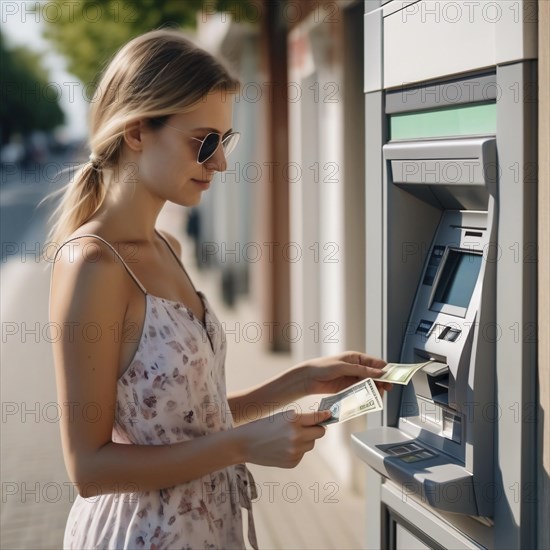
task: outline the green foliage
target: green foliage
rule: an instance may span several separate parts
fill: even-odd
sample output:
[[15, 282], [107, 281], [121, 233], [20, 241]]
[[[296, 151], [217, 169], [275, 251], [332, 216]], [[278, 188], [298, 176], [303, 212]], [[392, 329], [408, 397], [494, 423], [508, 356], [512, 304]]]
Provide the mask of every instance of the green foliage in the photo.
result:
[[[204, 9], [207, 14], [216, 11], [228, 11], [232, 13], [245, 13], [255, 0], [83, 0], [79, 3], [62, 0], [50, 0], [49, 4], [57, 4], [57, 9], [51, 11], [60, 15], [47, 21], [46, 37], [68, 61], [68, 70], [83, 82], [90, 98], [97, 83], [102, 70], [120, 47], [134, 37], [150, 30], [162, 27], [195, 27], [199, 10]], [[249, 13], [258, 13], [251, 10]]]
[[0, 127], [2, 131], [1, 142], [5, 143], [13, 133], [19, 133], [25, 134], [33, 130], [50, 130], [64, 122], [64, 114], [58, 103], [59, 93], [56, 87], [50, 87], [47, 73], [43, 68], [41, 55], [22, 47], [8, 49], [0, 32], [0, 64], [2, 76], [0, 111]]

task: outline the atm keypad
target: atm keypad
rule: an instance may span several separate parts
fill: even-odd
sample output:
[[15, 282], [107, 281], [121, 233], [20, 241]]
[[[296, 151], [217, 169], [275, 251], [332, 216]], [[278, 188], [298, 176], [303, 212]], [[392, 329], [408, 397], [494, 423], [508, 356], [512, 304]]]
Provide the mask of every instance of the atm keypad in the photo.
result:
[[412, 452], [417, 451], [422, 449], [422, 447], [416, 444], [411, 442], [412, 443], [407, 443], [393, 446], [386, 449], [386, 453], [393, 455], [399, 455]]
[[417, 453], [409, 454], [399, 457], [401, 460], [407, 463], [411, 463], [432, 458], [436, 456], [435, 454], [425, 449]]
[[412, 442], [389, 446], [385, 448], [384, 452], [408, 463], [429, 459], [438, 455], [413, 442]]

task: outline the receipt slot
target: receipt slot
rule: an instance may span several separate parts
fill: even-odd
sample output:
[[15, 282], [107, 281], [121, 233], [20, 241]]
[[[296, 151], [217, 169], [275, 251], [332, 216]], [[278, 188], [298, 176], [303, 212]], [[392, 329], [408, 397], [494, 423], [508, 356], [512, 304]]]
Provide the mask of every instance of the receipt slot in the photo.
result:
[[[498, 212], [497, 167], [495, 137], [467, 138], [390, 143], [382, 147], [388, 182], [388, 241], [397, 238], [400, 245], [388, 246], [389, 262], [396, 274], [412, 276], [413, 269], [406, 267], [409, 262], [418, 265], [420, 258], [425, 258], [406, 325], [389, 328], [403, 335], [400, 363], [417, 363], [431, 359], [435, 361], [416, 373], [411, 382], [401, 390], [394, 389], [389, 396], [388, 425], [352, 436], [358, 454], [379, 473], [399, 484], [407, 496], [415, 496], [435, 509], [473, 516], [493, 516], [493, 417], [495, 361], [495, 262], [497, 258], [496, 221]], [[390, 289], [400, 293], [399, 285]]]

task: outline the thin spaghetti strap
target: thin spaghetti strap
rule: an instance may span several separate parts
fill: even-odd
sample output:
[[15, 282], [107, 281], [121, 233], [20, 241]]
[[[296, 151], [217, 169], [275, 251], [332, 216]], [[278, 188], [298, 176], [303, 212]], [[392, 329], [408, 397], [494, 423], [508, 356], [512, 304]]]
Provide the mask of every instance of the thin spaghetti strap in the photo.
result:
[[54, 256], [53, 264], [55, 265], [55, 259], [58, 253], [64, 245], [73, 240], [83, 237], [94, 237], [99, 239], [109, 246], [118, 258], [119, 258], [129, 274], [140, 288], [144, 294], [147, 294], [147, 291], [137, 277], [129, 267], [121, 256], [113, 246], [107, 241], [103, 238], [97, 235], [93, 234], [82, 234], [71, 238], [62, 243], [62, 244], [57, 250]]
[[185, 268], [181, 260], [176, 253], [167, 239], [155, 228], [156, 233], [158, 234], [167, 245], [169, 249], [176, 259], [194, 288], [195, 292], [197, 292], [197, 290]]

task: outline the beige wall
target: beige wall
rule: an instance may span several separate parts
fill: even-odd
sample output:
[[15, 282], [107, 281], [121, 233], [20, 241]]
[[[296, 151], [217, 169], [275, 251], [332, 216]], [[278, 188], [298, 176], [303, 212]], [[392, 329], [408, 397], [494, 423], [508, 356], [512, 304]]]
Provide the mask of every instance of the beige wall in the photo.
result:
[[550, 548], [550, 530], [547, 525], [550, 514], [550, 354], [550, 184], [550, 32], [550, 2], [546, 0], [539, 0], [539, 176], [539, 279], [538, 283], [539, 293], [538, 307], [539, 311], [539, 337], [538, 360], [539, 384], [539, 417], [538, 421], [539, 439], [538, 454], [540, 458], [538, 470], [538, 548]]

